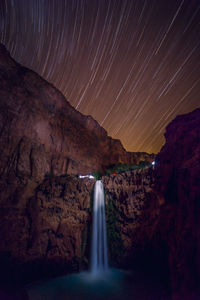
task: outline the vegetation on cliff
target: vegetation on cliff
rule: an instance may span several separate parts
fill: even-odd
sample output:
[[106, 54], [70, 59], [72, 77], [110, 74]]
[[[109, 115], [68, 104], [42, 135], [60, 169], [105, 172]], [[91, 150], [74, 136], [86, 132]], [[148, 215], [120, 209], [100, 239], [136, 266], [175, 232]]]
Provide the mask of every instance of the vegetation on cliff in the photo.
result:
[[119, 216], [119, 212], [114, 200], [111, 196], [107, 197], [106, 196], [105, 194], [107, 204], [106, 207], [106, 216], [107, 232], [108, 248], [109, 260], [112, 265], [117, 264], [121, 255], [123, 254], [123, 243], [118, 222]]
[[146, 167], [150, 167], [151, 166], [151, 162], [144, 161], [140, 161], [139, 164], [127, 164], [119, 163], [115, 165], [113, 165], [113, 164], [108, 167], [105, 173], [105, 175], [109, 175], [113, 174], [117, 173], [116, 174], [132, 170], [141, 169]]
[[92, 174], [95, 178], [96, 180], [100, 180], [102, 176], [106, 176], [115, 175], [125, 172], [129, 171], [134, 170], [142, 169], [147, 167], [151, 167], [152, 163], [147, 161], [140, 161], [139, 164], [125, 164], [121, 163], [115, 164], [111, 164], [108, 166], [103, 174], [102, 173], [98, 171], [94, 171]]

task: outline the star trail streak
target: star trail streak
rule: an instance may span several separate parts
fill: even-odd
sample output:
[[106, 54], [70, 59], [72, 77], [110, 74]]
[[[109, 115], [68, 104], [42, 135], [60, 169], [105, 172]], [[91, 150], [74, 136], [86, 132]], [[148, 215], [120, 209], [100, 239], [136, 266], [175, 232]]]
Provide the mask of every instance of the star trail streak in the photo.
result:
[[15, 60], [35, 71], [58, 88], [72, 105], [82, 113], [92, 115], [108, 132], [113, 138], [119, 138], [127, 150], [134, 151], [158, 152], [164, 142], [163, 134], [166, 126], [176, 115], [189, 112], [200, 106], [200, 0], [58, 0], [0, 0], [0, 41], [8, 48]]

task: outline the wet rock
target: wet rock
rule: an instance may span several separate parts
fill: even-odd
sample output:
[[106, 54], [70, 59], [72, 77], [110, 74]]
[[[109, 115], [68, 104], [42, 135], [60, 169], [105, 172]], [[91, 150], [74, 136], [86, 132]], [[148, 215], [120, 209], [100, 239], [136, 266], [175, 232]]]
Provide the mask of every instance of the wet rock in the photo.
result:
[[[134, 257], [137, 257], [139, 252], [149, 243], [154, 232], [157, 216], [160, 211], [160, 206], [156, 194], [152, 189], [154, 184], [154, 168], [146, 168], [122, 173], [115, 176], [105, 177], [102, 178], [105, 187], [107, 206], [112, 204], [115, 209], [113, 218], [116, 225], [115, 229], [119, 231], [121, 246], [123, 250], [123, 255], [117, 250], [119, 246], [113, 247], [113, 253], [110, 253], [110, 257], [113, 264], [124, 267], [133, 267], [134, 261]], [[108, 240], [109, 243], [115, 243], [114, 239], [110, 241]], [[108, 236], [110, 229], [108, 224]], [[114, 257], [115, 261], [111, 258]], [[114, 252], [118, 252], [118, 255]]]
[[[31, 280], [46, 276], [59, 275], [78, 270], [83, 267], [84, 260], [88, 258], [89, 253], [85, 252], [89, 250], [82, 244], [90, 245], [87, 240], [89, 233], [85, 234], [88, 230], [88, 224], [91, 224], [91, 210], [90, 212], [91, 192], [94, 184], [94, 180], [84, 179], [80, 179], [70, 176], [53, 176], [45, 179], [41, 184], [37, 185], [32, 182], [22, 186], [23, 194], [19, 193], [15, 193], [15, 201], [11, 203], [8, 198], [1, 206], [0, 213], [1, 220], [0, 233], [0, 238], [1, 242], [0, 249], [0, 258], [6, 257], [2, 263], [1, 272], [1, 276], [7, 277], [12, 272], [14, 279]], [[34, 264], [33, 272], [30, 270]]]

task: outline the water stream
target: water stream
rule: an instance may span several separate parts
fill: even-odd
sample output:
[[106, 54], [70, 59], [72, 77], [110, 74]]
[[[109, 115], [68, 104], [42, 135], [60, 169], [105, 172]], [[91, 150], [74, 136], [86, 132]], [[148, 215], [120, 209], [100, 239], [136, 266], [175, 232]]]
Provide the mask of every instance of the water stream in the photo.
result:
[[105, 207], [104, 190], [102, 182], [98, 179], [95, 184], [94, 190], [93, 213], [92, 236], [91, 262], [91, 270], [92, 274], [108, 270], [108, 265], [107, 242], [106, 228]]
[[141, 273], [135, 272], [130, 272], [118, 269], [109, 268], [108, 263], [106, 226], [105, 211], [105, 205], [104, 188], [102, 183], [99, 179], [95, 184], [94, 190], [93, 205], [92, 239], [91, 252], [90, 270], [76, 274], [56, 278], [31, 284], [26, 288], [29, 300], [103, 300], [107, 299], [112, 300], [133, 300], [166, 300], [161, 285], [150, 278], [145, 276]]

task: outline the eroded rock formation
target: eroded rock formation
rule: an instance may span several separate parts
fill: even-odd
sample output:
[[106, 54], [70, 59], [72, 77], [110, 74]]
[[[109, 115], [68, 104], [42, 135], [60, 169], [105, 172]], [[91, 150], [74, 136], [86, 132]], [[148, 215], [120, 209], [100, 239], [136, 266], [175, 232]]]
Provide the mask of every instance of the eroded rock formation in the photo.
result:
[[130, 258], [138, 255], [138, 251], [141, 252], [150, 240], [155, 229], [155, 225], [160, 208], [157, 197], [156, 196], [152, 189], [154, 182], [154, 172], [153, 167], [121, 173], [116, 176], [106, 176], [102, 178], [105, 188], [106, 193], [107, 211], [108, 241], [109, 245], [110, 259], [111, 263], [115, 265], [128, 266], [133, 266]]
[[[156, 158], [155, 170], [149, 169], [138, 171], [127, 172], [123, 174], [104, 178], [108, 204], [112, 205], [111, 211], [115, 212], [116, 218], [111, 220], [110, 228], [111, 234], [111, 238], [115, 242], [113, 249], [111, 246], [112, 255], [117, 259], [119, 264], [123, 266], [134, 267], [142, 261], [151, 267], [150, 277], [158, 266], [158, 274], [163, 275], [164, 280], [169, 280], [169, 285], [173, 299], [198, 299], [200, 294], [199, 288], [200, 274], [200, 194], [200, 108], [188, 114], [179, 116], [169, 124], [166, 130], [166, 143]], [[116, 229], [117, 235], [112, 236], [113, 228]], [[118, 252], [116, 245], [120, 246], [121, 252]]]
[[161, 201], [163, 203], [158, 226], [158, 231], [163, 241], [167, 244], [169, 251], [169, 263], [171, 283], [174, 299], [198, 299], [200, 293], [199, 289], [200, 275], [200, 184], [200, 109], [198, 109], [188, 114], [179, 116], [168, 125], [166, 129], [166, 142], [156, 159], [157, 163], [156, 174], [156, 190]]
[[0, 174], [6, 176], [11, 173], [24, 174], [39, 180], [43, 179], [45, 174], [52, 173], [56, 175], [63, 174], [88, 174], [95, 170], [101, 171], [109, 164], [121, 162], [124, 163], [137, 163], [141, 160], [153, 160], [155, 156], [144, 153], [134, 153], [126, 152], [119, 140], [112, 139], [102, 127], [90, 116], [85, 116], [75, 110], [58, 90], [52, 85], [47, 82], [34, 72], [20, 65], [13, 60], [3, 45], [0, 43], [0, 148], [1, 152], [0, 161]]
[[81, 254], [86, 252], [82, 237], [91, 219], [89, 211], [91, 190], [93, 185], [92, 181], [83, 181], [73, 177], [62, 177], [63, 174], [87, 174], [93, 171], [103, 171], [107, 165], [118, 163], [137, 163], [141, 160], [153, 160], [155, 156], [144, 153], [134, 153], [126, 152], [119, 140], [112, 139], [102, 127], [90, 116], [84, 116], [73, 108], [56, 88], [47, 82], [34, 72], [15, 62], [1, 43], [0, 46], [0, 218], [0, 245], [1, 275], [6, 278], [10, 274], [24, 278], [27, 274], [35, 277], [49, 273], [61, 274], [62, 270], [67, 271], [80, 269]]
[[91, 202], [91, 196], [94, 180], [80, 179], [70, 176], [54, 176], [43, 179], [45, 180], [36, 187], [34, 182], [30, 181], [18, 183], [18, 191], [14, 193], [13, 198], [9, 198], [10, 190], [7, 195], [1, 193], [1, 202], [0, 217], [1, 221], [0, 232], [0, 239], [1, 277], [6, 278], [24, 279], [29, 281], [44, 276], [60, 275], [69, 272], [80, 270], [87, 262], [88, 255], [84, 257], [88, 250], [90, 234], [91, 214], [90, 208]]
[[[8, 279], [11, 275], [28, 279], [27, 274], [35, 279], [41, 276], [62, 274], [80, 269], [82, 263], [87, 264], [89, 241], [88, 227], [91, 222], [90, 200], [94, 181], [85, 180], [70, 176], [60, 176], [64, 174], [88, 173], [94, 170], [104, 170], [108, 164], [123, 163], [137, 163], [141, 160], [153, 160], [155, 156], [144, 153], [136, 154], [126, 152], [120, 141], [111, 139], [103, 128], [89, 116], [84, 116], [75, 110], [66, 100], [61, 93], [35, 73], [21, 66], [13, 61], [4, 47], [0, 44], [0, 242], [1, 277]], [[200, 108], [192, 113], [178, 117], [166, 128], [166, 143], [157, 157], [155, 169], [151, 168], [128, 172], [115, 176], [103, 178], [107, 195], [107, 217], [109, 229], [109, 238], [114, 243], [110, 247], [110, 256], [118, 265], [131, 267], [137, 261], [151, 257], [155, 267], [159, 263], [169, 277], [173, 299], [194, 299], [198, 293], [200, 277], [200, 187]]]

